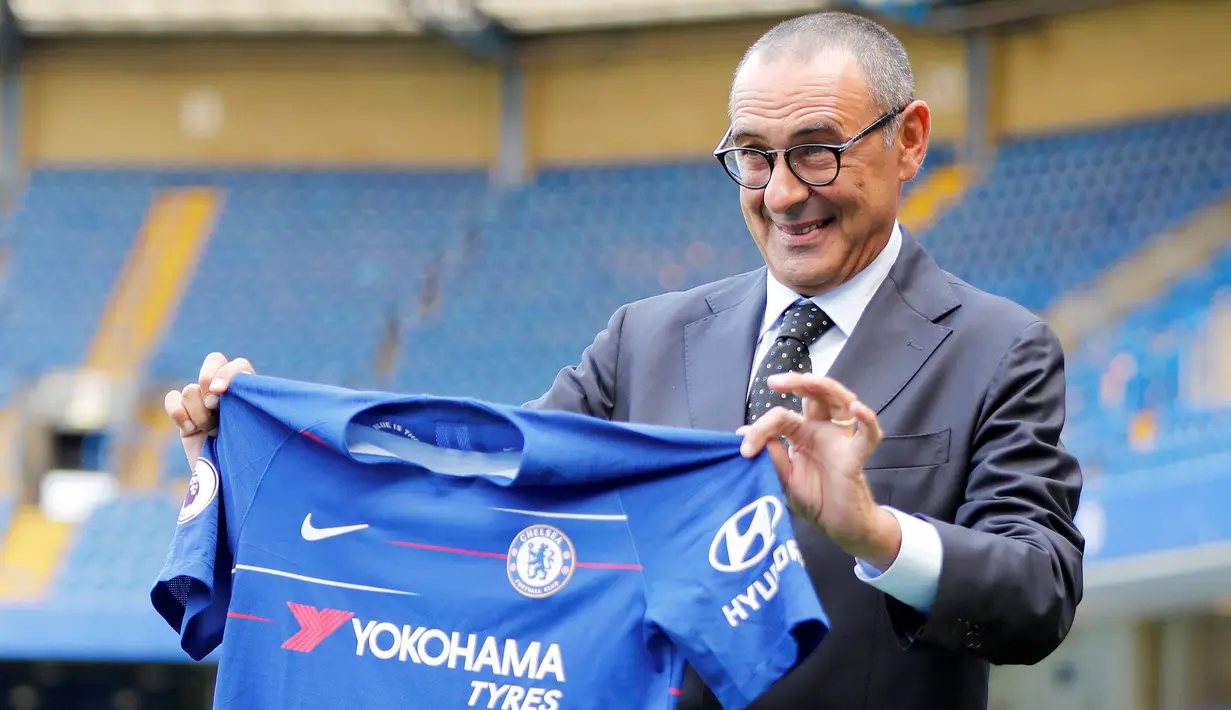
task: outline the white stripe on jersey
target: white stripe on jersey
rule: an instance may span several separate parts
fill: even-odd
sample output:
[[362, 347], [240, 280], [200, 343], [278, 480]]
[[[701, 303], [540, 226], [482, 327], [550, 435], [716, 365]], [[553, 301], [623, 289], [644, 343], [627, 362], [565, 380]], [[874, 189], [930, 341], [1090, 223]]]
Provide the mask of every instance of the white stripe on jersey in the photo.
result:
[[548, 518], [569, 519], [600, 521], [627, 521], [627, 515], [615, 515], [571, 513], [566, 513], [526, 510], [502, 508], [491, 508], [504, 512]]
[[250, 571], [273, 575], [326, 586], [330, 586], [363, 591], [367, 591], [401, 595], [418, 596], [418, 593], [336, 581], [302, 575], [275, 569], [242, 564], [237, 564], [233, 570], [233, 573], [238, 570]]

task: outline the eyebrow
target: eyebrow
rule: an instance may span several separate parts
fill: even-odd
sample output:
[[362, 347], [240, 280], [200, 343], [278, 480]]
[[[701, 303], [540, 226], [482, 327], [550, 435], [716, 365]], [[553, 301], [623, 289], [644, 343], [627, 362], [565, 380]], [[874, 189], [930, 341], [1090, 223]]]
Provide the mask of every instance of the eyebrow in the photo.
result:
[[[805, 136], [820, 133], [829, 134], [840, 138], [844, 133], [839, 125], [831, 119], [825, 118], [817, 118], [805, 124], [794, 131], [791, 138], [796, 139]], [[731, 133], [730, 142], [735, 143], [742, 139], [750, 139], [765, 140], [762, 135], [754, 131], [736, 126]]]

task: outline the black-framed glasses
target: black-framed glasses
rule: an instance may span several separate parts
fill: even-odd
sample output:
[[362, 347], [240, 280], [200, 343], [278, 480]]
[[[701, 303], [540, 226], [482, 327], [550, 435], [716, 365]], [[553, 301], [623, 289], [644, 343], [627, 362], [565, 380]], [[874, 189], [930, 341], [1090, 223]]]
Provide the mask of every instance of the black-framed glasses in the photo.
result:
[[809, 185], [820, 187], [831, 184], [837, 179], [841, 166], [841, 155], [866, 136], [877, 130], [903, 111], [903, 106], [883, 115], [843, 144], [803, 144], [784, 149], [765, 150], [748, 147], [733, 147], [723, 148], [730, 138], [732, 128], [728, 130], [713, 153], [731, 178], [743, 187], [751, 189], [764, 189], [770, 181], [776, 155], [783, 155], [790, 170], [799, 180]]

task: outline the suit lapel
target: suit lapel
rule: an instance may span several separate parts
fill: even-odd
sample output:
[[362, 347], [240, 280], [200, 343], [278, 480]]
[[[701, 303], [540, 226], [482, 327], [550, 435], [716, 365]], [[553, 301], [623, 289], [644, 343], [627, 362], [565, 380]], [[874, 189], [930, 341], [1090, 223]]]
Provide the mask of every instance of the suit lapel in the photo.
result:
[[685, 380], [691, 428], [731, 432], [744, 424], [747, 386], [759, 328], [764, 312], [766, 297], [766, 270], [762, 268], [748, 274], [730, 287], [706, 297], [711, 314], [684, 326]]
[[902, 248], [890, 273], [874, 295], [828, 374], [856, 394], [862, 402], [878, 413], [902, 390], [952, 330], [934, 321], [960, 305], [945, 274], [907, 231], [903, 228]]
[[[901, 251], [886, 280], [880, 286], [828, 374], [856, 393], [861, 401], [878, 413], [903, 389], [951, 331], [935, 321], [960, 305], [947, 277], [904, 227]], [[685, 382], [691, 428], [733, 432], [744, 423], [748, 380], [766, 300], [766, 271], [763, 267], [706, 298], [711, 313], [684, 326]]]

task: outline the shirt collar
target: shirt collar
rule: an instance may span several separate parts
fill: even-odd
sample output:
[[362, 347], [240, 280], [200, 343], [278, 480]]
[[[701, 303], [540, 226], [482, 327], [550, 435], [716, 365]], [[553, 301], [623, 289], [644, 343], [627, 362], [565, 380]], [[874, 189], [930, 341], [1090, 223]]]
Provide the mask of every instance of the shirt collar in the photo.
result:
[[[896, 220], [889, 240], [878, 256], [866, 267], [845, 283], [809, 299], [825, 312], [846, 337], [850, 336], [875, 292], [887, 277], [900, 252], [902, 238], [900, 225]], [[767, 301], [759, 338], [763, 338], [777, 323], [783, 312], [802, 296], [776, 280], [772, 273], [767, 273]]]

